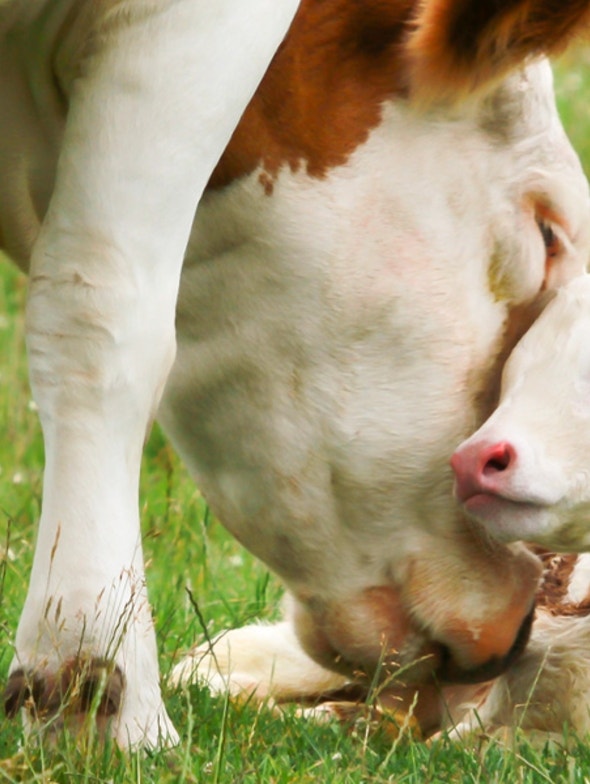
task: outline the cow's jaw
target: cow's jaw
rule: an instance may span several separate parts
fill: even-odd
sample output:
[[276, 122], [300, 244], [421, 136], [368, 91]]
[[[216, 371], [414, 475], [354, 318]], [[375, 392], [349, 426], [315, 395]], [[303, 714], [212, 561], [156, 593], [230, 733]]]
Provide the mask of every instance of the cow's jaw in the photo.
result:
[[[522, 652], [529, 636], [533, 615], [532, 597], [538, 585], [540, 567], [536, 558], [523, 548], [518, 546], [507, 553], [519, 570], [519, 579], [514, 579], [514, 571], [498, 561], [497, 566], [510, 582], [502, 597], [482, 597], [479, 577], [489, 581], [490, 591], [497, 575], [484, 575], [471, 576], [458, 574], [450, 561], [418, 559], [410, 567], [407, 584], [375, 585], [354, 595], [330, 601], [317, 596], [294, 596], [293, 621], [302, 646], [313, 659], [326, 668], [338, 671], [349, 677], [366, 677], [372, 682], [386, 682], [401, 686], [425, 683], [434, 677], [441, 683], [473, 683], [487, 680], [501, 673]], [[500, 546], [475, 540], [484, 550], [489, 546], [501, 560], [506, 554]], [[474, 587], [475, 595], [466, 602], [464, 593]], [[438, 600], [432, 592], [433, 580], [439, 585]], [[472, 566], [485, 566], [483, 557]]]

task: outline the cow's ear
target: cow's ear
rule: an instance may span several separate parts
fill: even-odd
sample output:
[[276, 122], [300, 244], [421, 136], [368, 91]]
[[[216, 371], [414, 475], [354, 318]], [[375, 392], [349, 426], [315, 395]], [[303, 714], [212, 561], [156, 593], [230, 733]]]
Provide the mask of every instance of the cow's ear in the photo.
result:
[[565, 48], [573, 37], [590, 32], [590, 0], [419, 0], [406, 50], [411, 95], [419, 103], [455, 102], [472, 93], [488, 89], [500, 78], [532, 56], [556, 54]]

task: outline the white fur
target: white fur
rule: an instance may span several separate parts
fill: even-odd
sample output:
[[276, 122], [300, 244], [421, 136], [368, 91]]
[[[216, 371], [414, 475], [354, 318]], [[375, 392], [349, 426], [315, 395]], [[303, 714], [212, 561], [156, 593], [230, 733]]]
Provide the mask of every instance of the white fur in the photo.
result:
[[569, 601], [575, 604], [579, 604], [590, 597], [590, 554], [584, 553], [578, 556], [578, 557], [569, 580], [567, 597]]
[[[495, 535], [507, 540], [522, 539], [539, 542], [553, 549], [577, 551], [590, 549], [590, 465], [588, 461], [588, 449], [590, 445], [590, 276], [585, 275], [577, 278], [560, 290], [512, 353], [504, 369], [500, 404], [488, 421], [460, 447], [457, 454], [468, 453], [476, 456], [486, 445], [503, 442], [512, 445], [516, 455], [506, 469], [495, 473], [485, 480], [482, 490], [489, 498], [489, 504], [471, 512]], [[586, 561], [579, 561], [580, 579], [587, 589]], [[574, 581], [571, 589], [579, 598], [580, 586]]]
[[[8, 250], [25, 261], [32, 242], [27, 330], [32, 385], [44, 432], [46, 460], [42, 511], [30, 586], [16, 636], [15, 666], [53, 669], [80, 650], [98, 656], [112, 654], [126, 676], [124, 703], [115, 730], [122, 745], [176, 740], [161, 700], [155, 642], [143, 571], [137, 496], [141, 448], [175, 354], [174, 312], [182, 260], [196, 206], [215, 163], [295, 12], [296, 0], [219, 0], [204, 4], [188, 0], [156, 2], [113, 2], [84, 7], [72, 21], [72, 0], [47, 3], [12, 2], [0, 9], [1, 106], [4, 120], [0, 134], [0, 228]], [[67, 120], [50, 74], [54, 67], [70, 92]], [[80, 54], [92, 38], [91, 53], [81, 63]], [[81, 66], [83, 75], [69, 84], [67, 78]], [[39, 229], [38, 210], [48, 210]], [[28, 181], [26, 166], [36, 171]], [[42, 59], [50, 51], [56, 62]], [[18, 67], [24, 57], [29, 70]]]
[[[203, 200], [191, 232], [195, 210], [208, 177], [297, 7], [295, 0], [119, 0], [73, 6], [73, 1], [11, 0], [0, 5], [0, 135], [0, 235], [5, 248], [32, 273], [27, 325], [32, 384], [44, 431], [47, 463], [39, 532], [30, 586], [17, 633], [15, 665], [52, 669], [79, 651], [98, 656], [112, 653], [126, 675], [125, 699], [115, 732], [122, 745], [176, 738], [161, 702], [153, 630], [144, 581], [137, 502], [140, 449], [175, 355], [174, 314], [183, 253], [188, 245], [178, 310], [178, 355], [161, 411], [162, 420], [226, 526], [282, 576], [297, 600], [293, 623], [303, 648], [321, 662], [374, 669], [404, 623], [411, 629], [400, 643], [402, 661], [411, 661], [432, 645], [446, 644], [458, 668], [477, 667], [480, 639], [499, 628], [497, 654], [508, 650], [536, 587], [537, 566], [522, 547], [485, 543], [452, 503], [449, 450], [474, 427], [473, 385], [494, 358], [509, 310], [582, 271], [588, 247], [588, 190], [555, 111], [548, 65], [539, 64], [506, 81], [491, 103], [475, 101], [453, 114], [418, 115], [403, 104], [385, 103], [382, 123], [345, 163], [320, 180], [283, 166], [268, 198], [257, 180], [258, 172]], [[564, 229], [563, 258], [549, 270], [533, 208], [538, 200], [549, 203]], [[399, 614], [381, 601], [378, 589], [400, 600]], [[493, 258], [496, 291], [489, 291]]]
[[[549, 273], [547, 286], [583, 271], [588, 245], [588, 190], [554, 111], [549, 67], [541, 63], [504, 84], [504, 97], [512, 109], [511, 141], [501, 144], [481, 127], [482, 106], [471, 106], [455, 117], [418, 115], [402, 103], [386, 103], [381, 124], [345, 164], [318, 181], [285, 166], [278, 174], [271, 199], [261, 189], [257, 172], [221, 192], [206, 194], [198, 213], [183, 274], [178, 310], [178, 355], [160, 411], [160, 418], [224, 525], [282, 577], [302, 607], [302, 639], [316, 657], [308, 626], [330, 627], [327, 617], [346, 607], [368, 667], [380, 650], [373, 620], [355, 609], [363, 592], [374, 586], [401, 586], [404, 601], [425, 636], [443, 641], [468, 662], [470, 654], [448, 633], [457, 618], [467, 624], [475, 641], [483, 628], [510, 606], [519, 577], [531, 573], [522, 550], [500, 551], [482, 563], [483, 548], [450, 501], [452, 477], [447, 463], [453, 447], [470, 431], [475, 420], [473, 389], [497, 350], [510, 305], [528, 301], [538, 292], [546, 273], [544, 244], [526, 197], [542, 194], [569, 227], [561, 261]], [[488, 280], [491, 257], [499, 248], [505, 260], [503, 298], [491, 296]], [[329, 629], [330, 643], [347, 659], [344, 643]], [[415, 638], [406, 655], [417, 655], [422, 643]]]
[[229, 692], [232, 696], [247, 699], [251, 697], [261, 701], [282, 702], [297, 700], [306, 697], [312, 698], [343, 686], [347, 682], [344, 677], [317, 665], [302, 649], [290, 620], [270, 625], [254, 625], [223, 632], [209, 643], [204, 643], [192, 649], [189, 655], [176, 665], [171, 676], [171, 684], [178, 686], [185, 686], [197, 682], [206, 685], [215, 695]]

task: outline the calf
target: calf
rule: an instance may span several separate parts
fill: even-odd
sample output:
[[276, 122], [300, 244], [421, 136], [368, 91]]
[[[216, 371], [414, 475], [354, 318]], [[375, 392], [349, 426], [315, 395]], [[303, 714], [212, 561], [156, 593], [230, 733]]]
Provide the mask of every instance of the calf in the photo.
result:
[[[452, 501], [448, 445], [461, 441], [491, 410], [486, 396], [506, 352], [531, 320], [536, 298], [582, 272], [589, 248], [587, 183], [558, 121], [547, 63], [525, 63], [528, 54], [556, 48], [587, 19], [589, 4], [569, 0], [555, 13], [549, 0], [512, 2], [296, 0], [103, 0], [1, 0], [0, 7], [0, 182], [0, 243], [30, 275], [27, 332], [31, 379], [44, 433], [46, 461], [41, 518], [28, 594], [17, 631], [5, 706], [12, 716], [24, 705], [35, 715], [54, 713], [64, 691], [81, 695], [74, 710], [83, 713], [106, 681], [98, 712], [121, 744], [154, 744], [177, 737], [161, 702], [153, 627], [145, 588], [137, 500], [140, 448], [165, 386], [159, 417], [218, 515], [238, 538], [282, 577], [293, 598], [288, 626], [316, 666], [369, 677], [408, 666], [407, 679], [430, 699], [433, 675], [448, 682], [477, 681], [499, 673], [526, 643], [540, 564], [523, 546], [492, 541]], [[269, 70], [240, 118], [275, 51]]]
[[[587, 451], [590, 440], [590, 276], [584, 274], [557, 291], [542, 314], [513, 350], [503, 370], [500, 402], [494, 413], [452, 456], [456, 495], [469, 515], [482, 524], [493, 537], [504, 540], [527, 539], [557, 550], [586, 551], [590, 548], [590, 480]], [[532, 635], [526, 653], [491, 688], [480, 693], [475, 700], [476, 708], [464, 717], [455, 708], [455, 718], [462, 718], [453, 732], [460, 735], [481, 727], [516, 726], [526, 729], [560, 732], [566, 723], [582, 736], [590, 730], [588, 703], [590, 692], [590, 555], [560, 555], [544, 551], [542, 557], [545, 568]]]
[[549, 548], [565, 551], [582, 551], [590, 549], [590, 468], [588, 464], [588, 446], [590, 442], [590, 276], [583, 275], [559, 290], [533, 326], [514, 349], [503, 371], [501, 395], [498, 407], [482, 427], [459, 447], [452, 457], [456, 495], [469, 516], [481, 523], [495, 538], [507, 541], [521, 539], [541, 543]]

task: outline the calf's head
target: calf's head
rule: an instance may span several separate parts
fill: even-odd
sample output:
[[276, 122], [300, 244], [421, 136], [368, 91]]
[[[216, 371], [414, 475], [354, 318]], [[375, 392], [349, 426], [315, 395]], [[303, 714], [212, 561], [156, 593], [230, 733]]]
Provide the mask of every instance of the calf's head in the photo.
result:
[[514, 349], [504, 368], [499, 406], [481, 428], [458, 448], [450, 460], [456, 476], [455, 490], [468, 515], [482, 523], [493, 536], [503, 541], [526, 540], [542, 544], [552, 549], [582, 551], [590, 549], [590, 275], [582, 275], [560, 289], [538, 319]]

